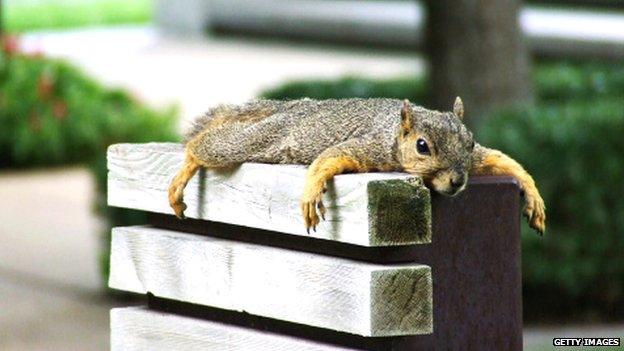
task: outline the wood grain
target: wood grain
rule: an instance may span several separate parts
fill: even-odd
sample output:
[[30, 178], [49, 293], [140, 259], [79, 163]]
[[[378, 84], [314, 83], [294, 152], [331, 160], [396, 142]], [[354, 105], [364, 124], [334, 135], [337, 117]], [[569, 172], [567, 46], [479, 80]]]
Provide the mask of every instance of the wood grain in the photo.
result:
[[110, 313], [111, 343], [111, 351], [150, 350], [159, 350], [168, 351], [172, 350], [241, 351], [289, 351], [293, 350], [308, 351], [345, 351], [349, 349], [256, 330], [209, 321], [154, 311], [139, 307], [113, 308]]
[[111, 288], [140, 293], [151, 293], [159, 297], [242, 312], [365, 336], [386, 336], [428, 334], [432, 332], [432, 290], [431, 271], [428, 266], [416, 264], [381, 265], [226, 240], [147, 227], [126, 227], [113, 229], [110, 281]]
[[[429, 192], [420, 179], [401, 173], [368, 173], [360, 174], [338, 175], [328, 186], [324, 201], [328, 211], [325, 221], [321, 222], [316, 231], [308, 234], [313, 237], [366, 246], [387, 246], [431, 243], [431, 224]], [[237, 168], [226, 171], [203, 170], [189, 182], [185, 192], [185, 201], [188, 206], [186, 217], [226, 223], [303, 236], [307, 235], [301, 218], [299, 201], [303, 188], [307, 167], [294, 165], [274, 165], [246, 163]], [[183, 159], [183, 150], [181, 144], [163, 143], [119, 144], [111, 146], [108, 151], [108, 205], [129, 208], [159, 213], [174, 214], [167, 202], [167, 189], [170, 181], [179, 169]], [[382, 197], [385, 184], [388, 180], [402, 181], [409, 186], [397, 187], [395, 183], [388, 189], [402, 189]]]

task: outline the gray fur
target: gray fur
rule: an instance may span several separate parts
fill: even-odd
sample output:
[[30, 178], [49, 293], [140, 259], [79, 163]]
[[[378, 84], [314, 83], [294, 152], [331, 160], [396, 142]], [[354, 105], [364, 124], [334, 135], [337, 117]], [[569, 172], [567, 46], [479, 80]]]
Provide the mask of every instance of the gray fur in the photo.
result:
[[[400, 133], [402, 100], [392, 99], [356, 99], [322, 100], [302, 99], [290, 101], [260, 100], [237, 106], [223, 105], [212, 109], [196, 120], [195, 125], [187, 137], [190, 152], [205, 164], [212, 166], [224, 166], [247, 162], [290, 164], [310, 164], [320, 155], [350, 155], [373, 168], [384, 165], [385, 169], [399, 170], [401, 166], [397, 159], [397, 137]], [[470, 145], [472, 137], [458, 118], [451, 113], [442, 113], [413, 105], [412, 125], [434, 137], [438, 148], [449, 157], [447, 161], [463, 165], [471, 159], [458, 150], [467, 148], [464, 144]], [[457, 135], [449, 137], [449, 132]], [[211, 124], [220, 119], [219, 123]]]

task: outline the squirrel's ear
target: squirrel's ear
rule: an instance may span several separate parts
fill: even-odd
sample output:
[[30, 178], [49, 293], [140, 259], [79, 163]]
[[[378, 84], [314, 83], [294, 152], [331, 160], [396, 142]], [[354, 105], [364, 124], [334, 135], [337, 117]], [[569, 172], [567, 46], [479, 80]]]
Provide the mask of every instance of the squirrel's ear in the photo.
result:
[[463, 103], [460, 97], [458, 97], [460, 96], [456, 97], [453, 108], [453, 113], [459, 117], [461, 119], [463, 119], [464, 115], [464, 108]]
[[410, 103], [409, 100], [405, 99], [403, 103], [403, 106], [401, 110], [401, 125], [404, 136], [405, 135], [412, 129], [412, 119], [413, 111]]

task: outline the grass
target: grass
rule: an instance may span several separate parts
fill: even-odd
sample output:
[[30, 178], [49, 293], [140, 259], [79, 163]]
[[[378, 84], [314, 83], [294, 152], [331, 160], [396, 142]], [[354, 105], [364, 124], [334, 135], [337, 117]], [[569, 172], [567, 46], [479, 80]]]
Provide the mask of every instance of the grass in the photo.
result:
[[39, 30], [111, 25], [147, 23], [152, 19], [152, 0], [27, 0], [9, 0], [2, 3], [3, 8], [4, 26], [6, 31], [18, 33]]

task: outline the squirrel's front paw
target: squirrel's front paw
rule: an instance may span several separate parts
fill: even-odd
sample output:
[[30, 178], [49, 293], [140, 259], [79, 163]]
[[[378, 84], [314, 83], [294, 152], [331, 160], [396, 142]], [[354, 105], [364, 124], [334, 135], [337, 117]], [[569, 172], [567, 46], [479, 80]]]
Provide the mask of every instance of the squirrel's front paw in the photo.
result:
[[318, 208], [322, 219], [325, 220], [325, 216], [326, 210], [322, 201], [322, 196], [324, 189], [322, 185], [308, 186], [307, 184], [301, 202], [301, 209], [305, 227], [308, 234], [311, 227], [316, 231], [316, 227], [320, 221], [316, 209]]
[[535, 229], [539, 234], [543, 235], [545, 231], [546, 227], [545, 220], [546, 222], [545, 206], [544, 202], [537, 189], [534, 189], [530, 191], [525, 191], [525, 207], [523, 212], [527, 219], [531, 228]]

